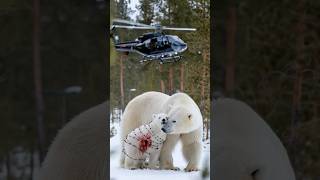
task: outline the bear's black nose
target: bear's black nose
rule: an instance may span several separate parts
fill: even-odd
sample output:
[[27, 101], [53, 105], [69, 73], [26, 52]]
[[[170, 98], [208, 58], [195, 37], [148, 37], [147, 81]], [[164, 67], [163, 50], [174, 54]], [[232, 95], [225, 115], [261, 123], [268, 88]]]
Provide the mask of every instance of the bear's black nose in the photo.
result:
[[162, 119], [162, 122], [165, 122], [165, 119]]

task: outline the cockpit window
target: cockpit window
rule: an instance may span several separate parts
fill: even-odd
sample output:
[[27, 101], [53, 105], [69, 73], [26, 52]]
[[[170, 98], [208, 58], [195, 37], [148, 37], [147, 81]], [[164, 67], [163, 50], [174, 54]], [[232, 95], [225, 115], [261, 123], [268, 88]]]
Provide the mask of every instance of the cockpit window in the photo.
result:
[[185, 45], [185, 43], [177, 36], [168, 36], [170, 42], [174, 44], [172, 45], [178, 45], [176, 46]]
[[178, 41], [183, 41], [177, 36], [172, 36], [172, 38]]

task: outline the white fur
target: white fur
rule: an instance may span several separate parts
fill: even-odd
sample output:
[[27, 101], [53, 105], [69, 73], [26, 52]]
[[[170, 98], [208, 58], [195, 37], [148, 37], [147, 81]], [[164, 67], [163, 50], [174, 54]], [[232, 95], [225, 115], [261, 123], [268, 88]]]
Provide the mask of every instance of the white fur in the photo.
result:
[[[186, 167], [187, 171], [199, 170], [199, 162], [202, 149], [201, 143], [202, 135], [202, 125], [203, 121], [201, 113], [196, 103], [185, 93], [178, 93], [171, 96], [158, 92], [147, 92], [136, 97], [128, 103], [124, 112], [121, 124], [121, 141], [133, 130], [141, 125], [150, 123], [150, 121], [152, 114], [159, 113], [164, 113], [168, 114], [170, 120], [176, 120], [176, 124], [173, 128], [173, 131], [167, 137], [162, 148], [160, 156], [160, 167], [163, 169], [177, 169], [173, 166], [172, 155], [172, 151], [178, 140], [181, 140], [183, 145], [183, 153], [188, 163]], [[124, 156], [122, 156], [120, 160], [121, 167], [124, 167]]]
[[51, 145], [42, 166], [36, 176], [35, 180], [105, 180], [107, 176], [107, 130], [106, 132], [107, 124], [107, 104], [103, 103], [92, 108], [82, 113], [73, 119], [61, 129]]
[[[156, 168], [162, 145], [166, 137], [166, 133], [161, 130], [162, 126], [162, 120], [167, 118], [166, 114], [161, 113], [159, 114], [153, 114], [153, 121], [147, 125], [143, 125], [137, 128], [130, 133], [128, 135], [123, 143], [123, 153], [125, 154], [125, 158], [124, 167], [128, 169], [132, 169], [143, 168], [145, 161], [149, 157], [148, 168], [152, 169], [156, 169]], [[145, 135], [151, 135], [151, 146], [145, 152], [139, 151], [139, 138]]]
[[214, 175], [215, 179], [232, 180], [248, 179], [261, 180], [295, 180], [295, 175], [286, 151], [280, 140], [272, 130], [258, 114], [246, 104], [237, 100], [225, 98], [222, 98], [217, 101], [215, 105], [213, 105], [214, 123], [214, 142], [213, 147]]

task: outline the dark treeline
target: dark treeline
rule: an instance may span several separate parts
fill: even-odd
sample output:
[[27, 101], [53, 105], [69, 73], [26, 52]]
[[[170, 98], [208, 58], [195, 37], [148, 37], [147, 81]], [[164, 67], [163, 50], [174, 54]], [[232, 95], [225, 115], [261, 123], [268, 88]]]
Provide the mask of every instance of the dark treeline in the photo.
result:
[[320, 46], [319, 42], [320, 34], [320, 1], [306, 0], [255, 1], [251, 0], [216, 2], [214, 10], [215, 17], [214, 50], [213, 57], [215, 65], [214, 74], [214, 93], [243, 100], [251, 106], [266, 120], [283, 142], [287, 149], [298, 179], [319, 179], [320, 165], [320, 138], [319, 134], [320, 124], [319, 112], [320, 108], [320, 62], [319, 58]]
[[[44, 111], [42, 131], [44, 132], [44, 154], [57, 132], [70, 118], [89, 107], [105, 101], [106, 77], [105, 71], [106, 47], [104, 26], [107, 21], [106, 17], [107, 7], [104, 1], [73, 0], [69, 1], [58, 0], [52, 1], [40, 0], [40, 15], [34, 17], [34, 0], [20, 1], [1, 0], [0, 5], [0, 114], [0, 179], [31, 179], [32, 174], [30, 169], [40, 164], [37, 157], [39, 148], [38, 124], [36, 120], [36, 110], [34, 76], [34, 28], [35, 18], [39, 20], [40, 34], [38, 32], [40, 48], [41, 75], [43, 104]], [[67, 89], [78, 85], [82, 89], [80, 93], [73, 94], [69, 91], [80, 89]], [[30, 158], [34, 153], [36, 158]]]

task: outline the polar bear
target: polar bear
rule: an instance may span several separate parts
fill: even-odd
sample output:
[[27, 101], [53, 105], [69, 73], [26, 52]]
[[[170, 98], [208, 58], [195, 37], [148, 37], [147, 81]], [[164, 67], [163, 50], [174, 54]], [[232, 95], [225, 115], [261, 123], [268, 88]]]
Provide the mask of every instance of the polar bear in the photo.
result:
[[153, 114], [152, 118], [152, 122], [149, 124], [142, 125], [134, 130], [130, 133], [129, 133], [124, 141], [122, 153], [125, 155], [125, 160], [124, 164], [125, 168], [130, 169], [144, 168], [147, 159], [149, 159], [148, 163], [147, 168], [152, 169], [157, 169], [157, 161], [159, 158], [161, 149], [164, 142], [166, 138], [166, 131], [168, 131], [171, 126], [167, 115], [163, 113]]
[[213, 105], [214, 126], [213, 137], [213, 169], [213, 178], [219, 180], [221, 179], [226, 180], [295, 180], [295, 175], [286, 151], [280, 140], [272, 130], [259, 115], [246, 104], [238, 100], [226, 98], [219, 98]]
[[108, 139], [107, 130], [108, 120], [107, 107], [108, 103], [103, 103], [83, 112], [74, 118], [61, 129], [51, 145], [43, 163], [38, 173], [35, 174], [35, 180], [105, 180], [107, 176], [107, 154], [108, 150], [107, 145]]
[[[126, 107], [123, 115], [120, 127], [120, 136], [122, 144], [128, 134], [136, 128], [142, 125], [150, 123], [152, 114], [163, 113], [168, 114], [169, 120], [170, 122], [176, 121], [172, 127], [168, 128], [167, 136], [160, 153], [160, 169], [170, 169], [175, 170], [179, 169], [173, 165], [172, 152], [179, 139], [181, 140], [183, 148], [182, 149], [183, 154], [188, 163], [185, 169], [187, 171], [195, 171], [199, 170], [199, 162], [201, 157], [202, 147], [202, 133], [203, 119], [199, 108], [192, 98], [184, 93], [177, 93], [171, 96], [158, 92], [151, 91], [142, 94], [136, 97], [129, 102]], [[124, 168], [125, 157], [122, 152], [120, 159], [120, 166]]]

